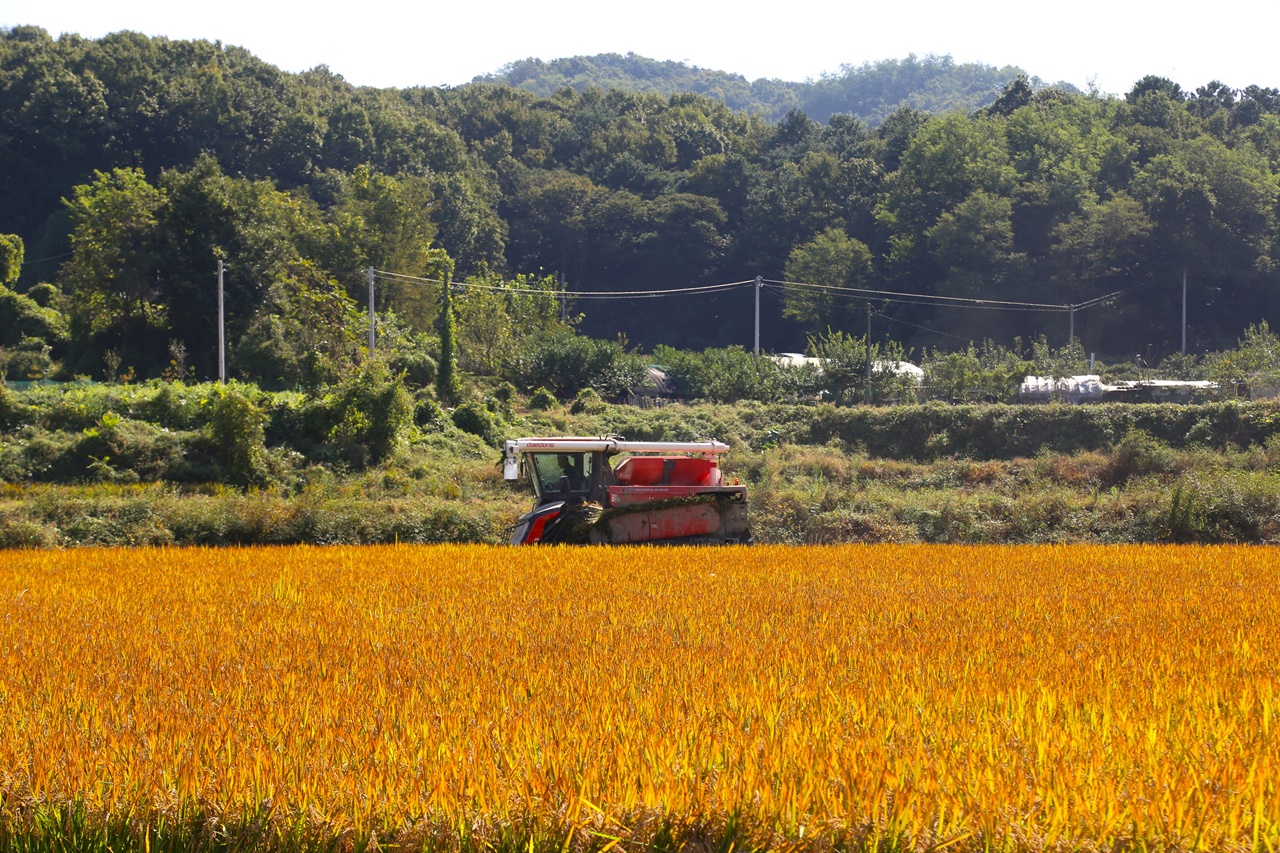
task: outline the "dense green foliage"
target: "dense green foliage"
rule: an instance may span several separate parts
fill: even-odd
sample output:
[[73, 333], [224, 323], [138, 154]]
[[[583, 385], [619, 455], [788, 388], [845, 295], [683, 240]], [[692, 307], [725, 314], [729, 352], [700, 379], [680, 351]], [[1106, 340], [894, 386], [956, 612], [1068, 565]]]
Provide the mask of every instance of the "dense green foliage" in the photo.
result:
[[632, 53], [569, 57], [545, 62], [532, 58], [511, 63], [496, 73], [476, 78], [475, 82], [506, 83], [548, 98], [565, 86], [581, 91], [593, 87], [668, 96], [690, 92], [720, 100], [736, 111], [755, 113], [775, 122], [794, 108], [823, 123], [836, 113], [853, 114], [873, 126], [903, 106], [927, 111], [974, 110], [994, 102], [1004, 86], [1024, 72], [1012, 67], [999, 68], [973, 63], [956, 64], [950, 56], [927, 56], [843, 66], [839, 73], [825, 74], [818, 81], [792, 82], [762, 78], [751, 82], [741, 75], [690, 66], [681, 62], [651, 60]]
[[639, 440], [690, 440], [714, 436], [731, 444], [725, 473], [748, 484], [756, 538], [774, 542], [902, 541], [1007, 542], [1084, 541], [1270, 541], [1280, 536], [1280, 410], [1276, 403], [1223, 402], [1203, 405], [955, 406], [838, 407], [827, 404], [678, 404], [649, 409], [609, 404], [588, 390], [566, 406], [544, 394], [538, 403], [501, 386], [485, 397], [474, 397], [445, 417], [429, 398], [415, 407], [398, 381], [377, 365], [321, 396], [262, 391], [246, 385], [93, 385], [0, 391], [0, 547], [105, 544], [207, 544], [313, 542], [497, 541], [530, 500], [527, 492], [503, 483], [495, 445], [505, 436], [618, 433]]
[[[1212, 83], [1189, 94], [1163, 78], [1143, 78], [1122, 100], [1046, 87], [1011, 73], [933, 59], [878, 63], [791, 88], [626, 57], [506, 69], [536, 91], [488, 80], [455, 89], [359, 90], [325, 69], [285, 74], [237, 48], [119, 33], [93, 41], [20, 26], [0, 33], [0, 378], [0, 545], [57, 545], [117, 542], [496, 541], [527, 500], [501, 484], [492, 449], [504, 435], [620, 433], [638, 439], [724, 438], [735, 447], [732, 472], [750, 483], [761, 540], [1146, 541], [1266, 541], [1277, 537], [1280, 415], [1273, 405], [1235, 401], [1280, 391], [1280, 302], [1280, 91]], [[748, 288], [709, 296], [591, 302], [574, 291], [640, 291], [751, 279], [758, 275], [812, 285], [1076, 305], [1119, 290], [1123, 294], [1075, 313], [1077, 338], [1064, 347], [1066, 315], [948, 308], [885, 300], [771, 283], [762, 293], [765, 349], [805, 351], [817, 361], [802, 367], [747, 353], [752, 307]], [[926, 400], [1010, 402], [1022, 376], [1080, 374], [1092, 368], [1108, 379], [1215, 379], [1219, 399], [1199, 406], [860, 405]], [[696, 404], [636, 409], [615, 403], [644, 388], [655, 364]], [[197, 384], [216, 373], [215, 270], [224, 261], [230, 386]], [[1182, 275], [1189, 280], [1191, 354], [1175, 354]], [[377, 358], [367, 353], [367, 269], [376, 272]], [[79, 377], [105, 381], [18, 389], [18, 382]], [[910, 357], [925, 369], [917, 387], [895, 365]]]
[[[1163, 78], [1143, 78], [1122, 100], [1043, 87], [1017, 76], [978, 110], [939, 82], [962, 70], [945, 59], [906, 60], [856, 68], [811, 84], [815, 106], [793, 109], [772, 122], [707, 95], [561, 87], [546, 96], [492, 81], [448, 89], [359, 90], [322, 67], [299, 75], [279, 71], [238, 48], [120, 33], [93, 40], [18, 26], [0, 33], [0, 222], [9, 268], [26, 248], [14, 291], [53, 313], [7, 344], [9, 379], [61, 375], [158, 377], [180, 361], [199, 378], [215, 375], [214, 268], [225, 260], [231, 375], [281, 388], [316, 389], [347, 374], [359, 358], [366, 267], [432, 279], [431, 251], [443, 251], [456, 265], [455, 281], [526, 282], [558, 273], [572, 290], [634, 291], [788, 275], [913, 294], [1065, 304], [1124, 294], [1075, 314], [1083, 351], [1153, 364], [1178, 347], [1182, 276], [1188, 276], [1191, 350], [1225, 349], [1251, 324], [1280, 321], [1274, 290], [1280, 263], [1280, 91], [1252, 86], [1237, 91], [1216, 81], [1189, 94]], [[725, 348], [749, 342], [752, 306], [748, 289], [703, 296], [591, 303], [562, 325], [631, 350]], [[1066, 340], [1066, 315], [938, 307], [889, 301], [878, 303], [873, 342], [898, 341], [906, 351], [964, 348], [968, 341]], [[497, 375], [515, 361], [526, 367], [505, 377], [567, 395], [608, 380], [539, 376], [551, 353], [607, 357], [538, 324], [503, 337], [490, 309], [470, 313], [456, 300], [459, 368]], [[404, 278], [379, 281], [376, 307], [394, 362], [439, 377], [439, 285]], [[801, 350], [815, 334], [862, 335], [862, 301], [845, 295], [784, 287], [766, 292], [761, 329], [766, 350]], [[875, 105], [856, 110], [881, 121], [873, 128], [846, 112], [845, 88]], [[468, 354], [468, 338], [492, 342], [488, 353]], [[498, 320], [524, 322], [512, 299]], [[12, 311], [36, 322], [38, 313], [25, 303]]]

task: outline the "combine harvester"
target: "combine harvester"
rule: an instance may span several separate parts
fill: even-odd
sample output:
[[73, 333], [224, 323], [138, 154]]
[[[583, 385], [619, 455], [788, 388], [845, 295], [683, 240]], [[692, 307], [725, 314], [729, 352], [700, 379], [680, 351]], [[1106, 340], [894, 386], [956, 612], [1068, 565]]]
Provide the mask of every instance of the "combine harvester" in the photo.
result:
[[[745, 485], [725, 484], [717, 460], [729, 447], [721, 442], [640, 442], [610, 437], [536, 437], [506, 440], [504, 450], [504, 479], [518, 480], [527, 475], [536, 497], [533, 510], [521, 516], [513, 530], [511, 544], [558, 543], [585, 544], [750, 544]], [[613, 465], [613, 457], [623, 454], [624, 458]]]

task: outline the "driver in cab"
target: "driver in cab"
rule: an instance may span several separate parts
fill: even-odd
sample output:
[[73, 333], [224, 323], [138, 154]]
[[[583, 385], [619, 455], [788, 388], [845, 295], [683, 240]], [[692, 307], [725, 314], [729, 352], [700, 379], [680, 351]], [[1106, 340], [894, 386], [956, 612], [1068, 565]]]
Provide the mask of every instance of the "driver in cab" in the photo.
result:
[[559, 454], [557, 458], [557, 464], [561, 470], [560, 491], [581, 491], [584, 486], [584, 478], [581, 468], [581, 457], [572, 457], [566, 454]]

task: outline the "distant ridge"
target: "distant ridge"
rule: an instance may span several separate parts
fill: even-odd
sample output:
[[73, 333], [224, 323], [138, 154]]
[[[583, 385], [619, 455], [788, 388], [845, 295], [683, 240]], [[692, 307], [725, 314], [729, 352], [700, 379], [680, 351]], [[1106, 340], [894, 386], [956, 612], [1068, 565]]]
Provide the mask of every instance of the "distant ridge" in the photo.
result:
[[[835, 113], [855, 114], [874, 126], [903, 105], [931, 112], [978, 109], [994, 101], [1006, 84], [1026, 71], [1014, 66], [997, 67], [978, 63], [957, 64], [950, 55], [905, 58], [842, 66], [839, 72], [799, 83], [763, 78], [751, 82], [739, 74], [691, 66], [683, 62], [654, 60], [634, 54], [608, 53], [543, 61], [534, 57], [512, 62], [493, 74], [476, 77], [474, 82], [506, 83], [545, 97], [566, 86], [580, 91], [591, 86], [665, 95], [690, 92], [719, 99], [735, 110], [745, 110], [776, 122], [790, 110], [799, 109], [815, 120], [825, 122]], [[1078, 93], [1076, 87], [1061, 82], [1055, 87]], [[1032, 87], [1043, 88], [1045, 83], [1031, 76]]]

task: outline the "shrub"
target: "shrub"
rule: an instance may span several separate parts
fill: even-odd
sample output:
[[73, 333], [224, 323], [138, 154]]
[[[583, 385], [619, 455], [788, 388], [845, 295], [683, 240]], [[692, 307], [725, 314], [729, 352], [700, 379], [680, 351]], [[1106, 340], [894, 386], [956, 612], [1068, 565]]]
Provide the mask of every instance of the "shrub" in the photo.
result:
[[25, 337], [14, 348], [5, 351], [0, 359], [0, 369], [7, 378], [18, 381], [42, 379], [48, 378], [58, 371], [51, 355], [52, 349], [43, 338]]
[[625, 395], [641, 380], [645, 366], [626, 353], [620, 343], [594, 339], [578, 335], [566, 327], [558, 327], [524, 341], [504, 369], [506, 377], [523, 388], [547, 387], [563, 397], [568, 397], [589, 386], [607, 396]]
[[409, 387], [422, 388], [429, 387], [435, 382], [437, 371], [437, 365], [434, 359], [428, 354], [420, 349], [396, 352], [392, 357], [390, 366], [392, 370], [403, 375], [406, 383]]
[[578, 392], [570, 407], [570, 412], [574, 414], [589, 413], [597, 413], [603, 409], [605, 403], [599, 394], [592, 388], [585, 388]]
[[130, 413], [139, 418], [170, 429], [194, 429], [202, 425], [205, 417], [199, 406], [200, 393], [180, 382], [165, 382], [157, 386], [154, 394], [139, 398]]
[[728, 402], [751, 399], [765, 401], [777, 401], [814, 395], [817, 391], [817, 371], [808, 366], [798, 367], [780, 365], [769, 358], [759, 357], [738, 346], [694, 352], [660, 346], [655, 349], [653, 361], [661, 364], [689, 398]]
[[469, 401], [456, 408], [452, 414], [452, 420], [455, 426], [464, 431], [480, 437], [488, 444], [496, 446], [501, 441], [500, 428], [500, 421], [483, 405], [474, 401]]
[[441, 407], [430, 393], [424, 391], [419, 393], [414, 405], [414, 424], [423, 429], [437, 429], [445, 423], [446, 417]]
[[6, 517], [0, 517], [0, 549], [45, 549], [57, 547], [57, 531], [56, 527], [19, 517]]
[[359, 467], [386, 459], [403, 438], [405, 431], [415, 417], [414, 403], [400, 376], [392, 375], [385, 362], [375, 358], [348, 377], [318, 404], [320, 418], [327, 427], [324, 431], [325, 442], [343, 458]]
[[260, 485], [266, 481], [266, 451], [264, 441], [267, 416], [247, 394], [232, 386], [227, 388], [219, 388], [214, 397], [208, 429], [215, 460], [226, 481], [239, 486]]
[[1176, 454], [1169, 447], [1142, 430], [1135, 429], [1127, 433], [1112, 451], [1109, 472], [1109, 479], [1112, 484], [1121, 484], [1134, 477], [1165, 474], [1172, 472], [1175, 468], [1177, 460]]
[[514, 400], [518, 391], [513, 384], [509, 382], [502, 382], [493, 390], [493, 397], [504, 404], [511, 404]]
[[85, 430], [67, 457], [67, 461], [96, 481], [117, 482], [155, 481], [170, 478], [183, 461], [183, 445], [180, 435], [145, 422], [123, 418], [108, 411], [96, 427]]
[[546, 387], [540, 387], [530, 396], [529, 408], [542, 411], [548, 410], [559, 405], [559, 400]]
[[11, 431], [20, 426], [35, 423], [38, 411], [34, 407], [22, 402], [0, 381], [0, 431]]

